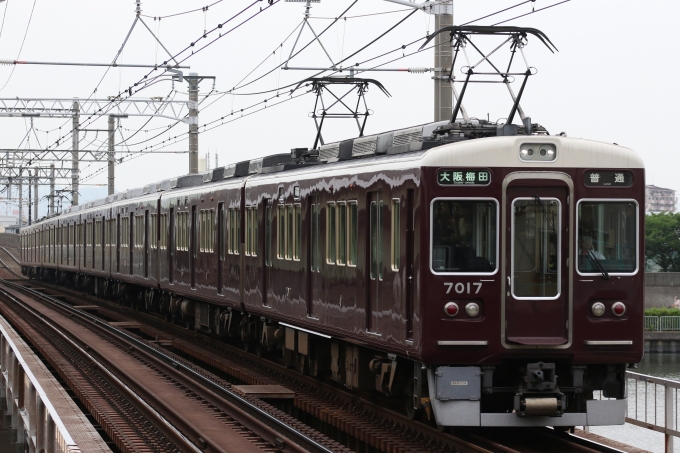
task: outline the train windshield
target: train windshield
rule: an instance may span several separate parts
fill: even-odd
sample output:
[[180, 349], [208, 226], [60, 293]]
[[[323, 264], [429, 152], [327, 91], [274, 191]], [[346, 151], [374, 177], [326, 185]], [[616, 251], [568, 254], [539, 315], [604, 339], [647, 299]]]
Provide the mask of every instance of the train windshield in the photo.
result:
[[583, 201], [578, 204], [578, 271], [582, 273], [599, 273], [599, 267], [610, 273], [634, 273], [637, 268], [637, 204], [632, 201], [615, 202], [599, 201]]
[[432, 244], [431, 267], [435, 273], [494, 273], [497, 267], [497, 202], [493, 200], [435, 200], [432, 209]]

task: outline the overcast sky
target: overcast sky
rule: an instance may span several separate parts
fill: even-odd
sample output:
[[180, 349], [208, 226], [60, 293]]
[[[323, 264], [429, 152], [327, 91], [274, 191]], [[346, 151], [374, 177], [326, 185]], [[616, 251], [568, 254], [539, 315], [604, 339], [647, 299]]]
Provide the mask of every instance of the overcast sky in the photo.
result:
[[[540, 28], [560, 50], [554, 54], [531, 36], [525, 50], [528, 61], [539, 72], [529, 80], [522, 102], [525, 112], [553, 134], [561, 133], [628, 146], [640, 153], [647, 166], [647, 183], [680, 190], [679, 162], [672, 139], [678, 102], [678, 85], [674, 81], [677, 20], [680, 4], [669, 0], [640, 3], [618, 0], [573, 0], [504, 24]], [[239, 96], [221, 93], [260, 77], [288, 57], [303, 17], [304, 3], [281, 1], [255, 16], [268, 1], [258, 2], [220, 30], [224, 33], [250, 16], [254, 18], [186, 60], [187, 72], [216, 77], [214, 89], [209, 79], [200, 84], [201, 97], [211, 92], [200, 108], [200, 125], [229, 115], [279, 93], [268, 105], [286, 99], [291, 88], [283, 88], [313, 74], [309, 71], [279, 70], [235, 91]], [[73, 0], [9, 0], [0, 4], [4, 22], [0, 38], [0, 60], [106, 63], [113, 61], [135, 18], [135, 1]], [[309, 114], [313, 109], [314, 97], [308, 94], [205, 132], [199, 135], [200, 155], [218, 156], [220, 165], [313, 145], [315, 129]], [[104, 98], [115, 95], [141, 79], [148, 70], [19, 65], [0, 67], [0, 98]], [[373, 114], [367, 122], [367, 134], [433, 121], [433, 83], [429, 74], [373, 72], [364, 76], [379, 79], [391, 94], [390, 98], [372, 88], [366, 97]], [[203, 34], [253, 3], [247, 0], [226, 0], [213, 5], [207, 10], [157, 20], [153, 19], [205, 6], [215, 0], [143, 0], [142, 18], [172, 54], [180, 51]], [[346, 58], [407, 16], [408, 8], [381, 0], [360, 0], [320, 38], [335, 63]], [[116, 167], [117, 192], [188, 172], [188, 154], [156, 154], [128, 159]], [[419, 11], [378, 41], [344, 63], [373, 66], [418, 50], [419, 43], [367, 63], [361, 63], [422, 37], [434, 30], [434, 17]], [[122, 138], [143, 129], [127, 141], [132, 151], [170, 139], [169, 151], [187, 151], [186, 125], [168, 119], [129, 118], [121, 120]], [[507, 91], [500, 85], [477, 84], [469, 89], [465, 105], [470, 116], [495, 120], [507, 117], [511, 104]], [[168, 58], [141, 22], [136, 24], [118, 62], [155, 65]], [[454, 0], [454, 24], [461, 24], [521, 3], [521, 0]], [[69, 132], [71, 120], [36, 118], [29, 147], [44, 148]], [[1, 118], [1, 148], [28, 147], [30, 119]], [[318, 34], [351, 5], [353, 0], [323, 0], [312, 7], [310, 23]], [[132, 96], [146, 99], [157, 96], [187, 100], [187, 84], [164, 79]], [[100, 188], [83, 187], [80, 202], [106, 194], [106, 168], [82, 163], [81, 176]], [[475, 23], [486, 26], [555, 4], [560, 0], [535, 0]], [[290, 66], [326, 67], [331, 63], [320, 46], [313, 44], [290, 62]], [[385, 65], [390, 68], [433, 67], [432, 49]], [[356, 137], [356, 125], [349, 121], [328, 122], [327, 140]], [[106, 133], [91, 132], [82, 137], [81, 148], [106, 150]], [[309, 29], [299, 38], [298, 49], [313, 39]], [[106, 129], [105, 117], [87, 127]], [[507, 48], [498, 53], [498, 61], [507, 61]], [[485, 50], [492, 50], [495, 42], [481, 41]], [[70, 138], [60, 148], [69, 150]], [[198, 49], [215, 34], [193, 47]]]

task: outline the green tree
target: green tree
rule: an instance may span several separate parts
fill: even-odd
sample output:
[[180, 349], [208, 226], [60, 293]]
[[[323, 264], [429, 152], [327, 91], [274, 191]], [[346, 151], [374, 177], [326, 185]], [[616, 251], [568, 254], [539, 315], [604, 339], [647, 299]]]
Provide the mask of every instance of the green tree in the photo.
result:
[[647, 259], [653, 262], [661, 268], [663, 272], [680, 272], [680, 213], [659, 213], [645, 216], [645, 239], [646, 243], [645, 250], [645, 255]]

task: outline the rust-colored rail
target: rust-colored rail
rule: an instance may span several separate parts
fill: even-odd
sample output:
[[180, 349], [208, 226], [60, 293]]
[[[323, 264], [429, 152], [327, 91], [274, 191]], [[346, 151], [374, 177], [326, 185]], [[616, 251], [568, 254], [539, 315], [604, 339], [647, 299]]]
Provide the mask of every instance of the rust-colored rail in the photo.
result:
[[[192, 370], [185, 369], [172, 358], [152, 348], [132, 336], [50, 297], [5, 280], [2, 285], [12, 289], [0, 289], [0, 294], [24, 311], [22, 317], [43, 318], [44, 326], [88, 361], [116, 387], [149, 420], [153, 420], [181, 451], [272, 451], [276, 450], [321, 452], [342, 451], [342, 446], [326, 439], [327, 446], [294, 429], [227, 389], [218, 389], [216, 385], [208, 383]], [[126, 371], [119, 378], [107, 370]], [[44, 307], [43, 302], [51, 304], [49, 308]], [[230, 392], [233, 396], [230, 402], [227, 398]], [[70, 332], [67, 337], [62, 331]]]

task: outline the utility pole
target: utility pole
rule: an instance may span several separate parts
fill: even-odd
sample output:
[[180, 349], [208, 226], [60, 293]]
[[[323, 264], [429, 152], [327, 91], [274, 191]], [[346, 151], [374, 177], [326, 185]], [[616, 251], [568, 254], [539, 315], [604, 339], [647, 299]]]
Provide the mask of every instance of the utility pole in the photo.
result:
[[[79, 145], [79, 104], [77, 100], [73, 102], [72, 111], [73, 109], [72, 144], [72, 199], [71, 197], [72, 206], [78, 205], [79, 177], [79, 155], [78, 151]], [[37, 205], [36, 207], [36, 214], [37, 212]], [[36, 218], [37, 220], [37, 213]]]
[[114, 193], [115, 174], [114, 173], [115, 156], [114, 152], [115, 152], [114, 140], [115, 136], [114, 131], [114, 124], [115, 118], [111, 115], [109, 115], [108, 122], [108, 130], [109, 134], [108, 139], [108, 195], [113, 195]]
[[197, 73], [190, 73], [187, 78], [189, 85], [189, 174], [198, 174], [198, 85], [200, 81]]
[[[449, 34], [440, 34], [435, 37], [434, 58], [434, 122], [450, 120], [453, 109], [453, 80], [448, 80], [452, 62], [452, 49], [449, 42]], [[426, 1], [419, 3], [407, 0], [385, 0], [390, 2], [422, 10], [427, 14], [435, 14], [435, 31], [447, 26], [453, 25], [453, 0], [442, 0]]]
[[198, 142], [198, 92], [198, 86], [201, 81], [205, 79], [213, 79], [213, 90], [214, 88], [215, 76], [200, 76], [196, 73], [191, 73], [183, 78], [189, 82], [189, 112], [188, 116], [189, 130], [189, 174], [198, 174], [198, 153], [199, 149]]
[[[20, 230], [22, 226], [23, 212], [23, 186], [20, 178], [18, 186], [19, 190], [19, 228]], [[30, 181], [29, 184], [30, 186]]]
[[[34, 218], [36, 222], [38, 219], [38, 203], [39, 199], [38, 188], [38, 179], [39, 172], [38, 168], [34, 168], [34, 195], [33, 193], [34, 199], [33, 197], [34, 203]], [[30, 179], [29, 181], [29, 186], [30, 184]]]
[[50, 166], [50, 184], [49, 207], [49, 212], [48, 210], [49, 215], [55, 215], [55, 204], [54, 200], [55, 192], [55, 166], [53, 162]]
[[[452, 50], [449, 40], [449, 34], [441, 33], [435, 37], [434, 58], [434, 122], [441, 121], [450, 120], [453, 108], [452, 97], [452, 81], [449, 80], [449, 73], [452, 63]], [[453, 25], [453, 6], [452, 2], [441, 3], [437, 6], [437, 10], [435, 13], [435, 31], [445, 27]]]

